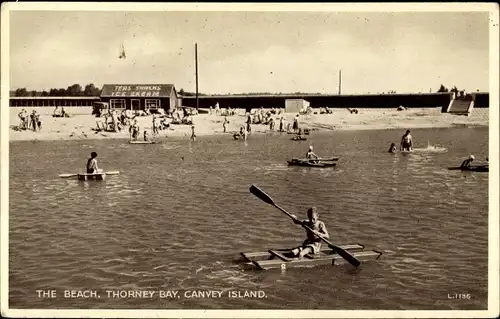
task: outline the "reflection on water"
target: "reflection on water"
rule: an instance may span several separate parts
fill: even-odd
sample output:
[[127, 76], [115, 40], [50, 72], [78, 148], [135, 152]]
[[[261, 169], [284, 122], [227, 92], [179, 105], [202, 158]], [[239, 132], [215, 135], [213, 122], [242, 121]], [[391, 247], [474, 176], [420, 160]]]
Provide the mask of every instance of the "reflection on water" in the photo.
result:
[[[15, 142], [10, 144], [10, 303], [15, 308], [53, 307], [58, 308], [204, 308], [395, 309], [485, 309], [487, 293], [487, 245], [488, 173], [448, 171], [447, 166], [455, 166], [472, 152], [479, 160], [487, 156], [487, 129], [414, 130], [415, 152], [388, 154], [386, 147], [401, 134], [396, 131], [313, 133], [306, 144], [293, 142], [286, 135], [252, 136], [244, 143], [232, 140], [232, 136], [200, 137], [194, 143], [186, 139], [169, 139], [162, 144], [132, 145], [122, 141]], [[295, 246], [303, 240], [304, 232], [279, 211], [251, 195], [248, 190], [251, 183], [261, 187], [286, 209], [302, 217], [309, 206], [316, 205], [334, 243], [361, 243], [384, 252], [383, 258], [354, 270], [348, 265], [259, 272], [236, 263], [240, 253]], [[226, 291], [233, 289], [265, 290], [267, 299], [209, 299], [143, 300], [116, 299], [48, 301], [36, 298], [35, 289], [48, 287], [58, 289], [215, 289]], [[58, 178], [58, 174], [83, 170], [89, 151], [98, 150], [100, 167], [121, 172], [102, 181], [81, 181]], [[286, 160], [305, 153], [310, 142], [319, 156], [340, 156], [337, 167], [322, 169], [288, 166]], [[465, 291], [473, 295], [473, 299], [458, 303], [447, 300], [449, 291]]]

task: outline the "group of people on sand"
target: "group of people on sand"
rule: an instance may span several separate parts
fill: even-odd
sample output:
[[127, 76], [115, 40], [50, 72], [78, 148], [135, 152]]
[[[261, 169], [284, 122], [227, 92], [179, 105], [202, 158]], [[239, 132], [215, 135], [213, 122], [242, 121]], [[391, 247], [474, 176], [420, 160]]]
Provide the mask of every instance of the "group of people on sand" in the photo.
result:
[[208, 114], [210, 115], [214, 114], [218, 116], [218, 115], [227, 116], [232, 116], [236, 115], [236, 110], [235, 108], [227, 107], [228, 108], [224, 111], [222, 111], [220, 107], [218, 101], [213, 108], [211, 105], [209, 108]]
[[65, 110], [62, 106], [60, 110], [58, 106], [56, 106], [53, 112], [53, 117], [70, 117], [68, 113]]
[[24, 109], [22, 109], [18, 114], [18, 116], [20, 120], [20, 125], [17, 127], [21, 130], [26, 130], [31, 129], [34, 131], [40, 131], [42, 127], [42, 123], [40, 118], [40, 114], [38, 114], [36, 110], [33, 110], [31, 114], [27, 114], [29, 113]]

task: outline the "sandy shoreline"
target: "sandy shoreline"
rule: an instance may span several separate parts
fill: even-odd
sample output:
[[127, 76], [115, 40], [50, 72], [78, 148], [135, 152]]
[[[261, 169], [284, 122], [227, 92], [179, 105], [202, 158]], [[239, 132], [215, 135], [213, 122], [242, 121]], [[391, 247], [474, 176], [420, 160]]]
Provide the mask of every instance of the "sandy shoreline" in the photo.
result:
[[[441, 128], [459, 126], [489, 126], [489, 109], [474, 109], [469, 116], [459, 116], [441, 112], [441, 108], [418, 108], [401, 111], [394, 109], [359, 109], [359, 114], [351, 114], [347, 109], [332, 109], [333, 114], [300, 115], [300, 126], [315, 131], [360, 130], [392, 129]], [[65, 109], [72, 116], [69, 118], [52, 118], [53, 107], [25, 107], [29, 114], [34, 109], [41, 115], [42, 127], [41, 131], [34, 132], [30, 130], [20, 131], [16, 129], [20, 122], [17, 114], [23, 109], [10, 107], [9, 141], [38, 140], [68, 140], [91, 139], [129, 139], [128, 126], [118, 133], [112, 132], [96, 132], [96, 118], [91, 113], [92, 107], [74, 107]], [[243, 110], [239, 110], [238, 115], [228, 116], [227, 133], [223, 133], [224, 116], [201, 114], [193, 117], [196, 135], [201, 136], [223, 134], [232, 139], [232, 132], [238, 131], [240, 127], [244, 125], [246, 118]], [[191, 134], [191, 125], [171, 125], [170, 129], [162, 130], [156, 139], [163, 139], [167, 137], [184, 137], [188, 139]], [[152, 116], [138, 117], [141, 132], [147, 130], [151, 138]], [[271, 132], [268, 125], [254, 124], [251, 132], [261, 134]], [[296, 113], [284, 113], [285, 125], [291, 123]], [[280, 123], [277, 119], [276, 126]]]

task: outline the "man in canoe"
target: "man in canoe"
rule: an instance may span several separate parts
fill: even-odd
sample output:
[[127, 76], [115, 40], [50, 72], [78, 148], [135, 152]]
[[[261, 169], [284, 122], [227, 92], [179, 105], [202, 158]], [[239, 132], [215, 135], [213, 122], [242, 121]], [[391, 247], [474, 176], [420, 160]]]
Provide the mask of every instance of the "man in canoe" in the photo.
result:
[[471, 154], [468, 159], [464, 160], [461, 165], [460, 168], [468, 168], [470, 167], [472, 162], [473, 162], [475, 158], [474, 155]]
[[319, 158], [313, 151], [313, 147], [312, 144], [309, 148], [308, 152], [306, 154], [306, 159], [313, 163], [317, 163], [319, 162]]
[[[298, 220], [296, 216], [292, 215], [295, 224], [303, 225], [307, 226], [315, 231], [328, 240], [329, 235], [324, 222], [320, 221], [318, 213], [316, 207], [313, 206], [307, 210], [308, 219], [302, 221]], [[292, 250], [292, 254], [301, 258], [306, 255], [311, 253], [316, 255], [321, 249], [322, 240], [312, 232], [306, 228], [307, 239], [302, 243], [302, 245]]]
[[98, 168], [96, 157], [97, 159], [97, 154], [96, 152], [92, 152], [91, 154], [91, 158], [89, 159], [88, 160], [86, 168], [87, 173], [90, 174], [101, 173], [102, 171], [103, 170]]
[[400, 149], [402, 151], [412, 151], [413, 149], [412, 137], [410, 133], [410, 130], [407, 130], [405, 134], [403, 136], [401, 140]]

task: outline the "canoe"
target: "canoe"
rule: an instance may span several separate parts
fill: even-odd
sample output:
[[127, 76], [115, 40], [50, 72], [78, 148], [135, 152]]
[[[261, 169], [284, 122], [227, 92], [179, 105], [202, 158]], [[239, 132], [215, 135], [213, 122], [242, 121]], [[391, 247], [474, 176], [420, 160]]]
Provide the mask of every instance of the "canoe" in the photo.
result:
[[318, 167], [323, 168], [328, 167], [332, 167], [336, 166], [336, 163], [329, 161], [331, 162], [325, 162], [319, 161], [318, 163], [314, 163], [307, 160], [290, 160], [292, 161], [288, 161], [288, 165], [291, 166], [295, 166], [314, 167]]
[[466, 171], [485, 172], [489, 172], [489, 165], [477, 165], [479, 166], [461, 167], [449, 167], [448, 170], [457, 170]]
[[104, 180], [107, 174], [108, 175], [115, 175], [119, 174], [119, 171], [107, 171], [109, 172], [95, 173], [91, 173], [93, 174], [87, 173], [80, 173], [60, 174], [59, 177], [64, 178], [74, 177], [76, 176], [79, 180], [83, 181], [90, 180]]
[[159, 144], [159, 142], [153, 141], [129, 141], [130, 144]]
[[[271, 249], [266, 252], [261, 252], [241, 253], [241, 255], [245, 261], [252, 264], [257, 268], [261, 270], [276, 269], [283, 269], [297, 267], [309, 267], [323, 265], [338, 265], [347, 263], [344, 258], [339, 255], [329, 248], [325, 248], [315, 255], [309, 254], [303, 257], [305, 258], [290, 257], [291, 249]], [[360, 261], [377, 260], [382, 254], [382, 252], [375, 250], [364, 250], [364, 245], [358, 244], [348, 244], [339, 246], [350, 253]]]
[[[339, 159], [339, 157], [335, 157], [323, 158], [321, 157], [316, 160], [323, 161], [338, 161]], [[304, 158], [292, 158], [291, 162], [292, 161], [309, 161], [308, 159]]]
[[[304, 129], [302, 132], [302, 134], [307, 135], [311, 134], [310, 133], [310, 129]], [[295, 132], [287, 131], [287, 134], [297, 134], [297, 132]]]

